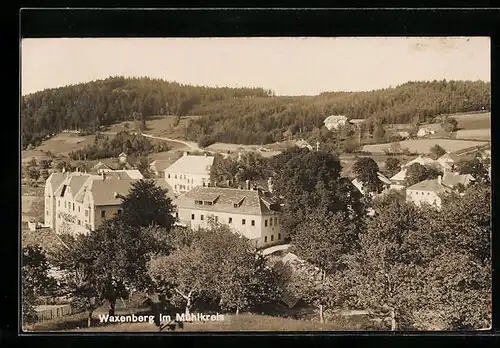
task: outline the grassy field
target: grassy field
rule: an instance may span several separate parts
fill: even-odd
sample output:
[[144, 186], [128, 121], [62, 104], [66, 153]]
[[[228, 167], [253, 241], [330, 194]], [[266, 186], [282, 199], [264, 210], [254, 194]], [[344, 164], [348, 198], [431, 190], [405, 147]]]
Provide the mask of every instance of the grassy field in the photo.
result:
[[[321, 323], [312, 321], [300, 320], [278, 317], [256, 314], [242, 313], [237, 316], [233, 314], [226, 314], [223, 321], [194, 322], [190, 323], [186, 322], [182, 329], [177, 328], [175, 332], [218, 332], [273, 331], [283, 332], [290, 331], [353, 331], [366, 329], [366, 324], [351, 318], [338, 317], [330, 319], [327, 323]], [[85, 313], [80, 313], [69, 318], [48, 321], [39, 323], [31, 327], [27, 327], [27, 330], [34, 331], [54, 331], [77, 332], [83, 333], [88, 332], [157, 332], [160, 330], [154, 324], [146, 323], [94, 324], [97, 326], [81, 328], [86, 324], [86, 318]], [[78, 328], [72, 329], [61, 329], [69, 319], [75, 324], [82, 325]], [[169, 332], [166, 329], [162, 332]]]
[[[197, 119], [201, 116], [182, 116], [178, 125], [174, 126], [177, 116], [159, 115], [149, 117], [146, 126], [147, 128], [145, 133], [155, 136], [158, 136], [176, 139], [183, 139], [185, 129], [191, 120]], [[129, 125], [128, 129], [132, 131], [138, 130], [138, 124], [132, 120], [128, 122], [121, 122], [111, 126], [108, 130], [110, 132], [117, 132], [125, 130], [125, 123]]]
[[[399, 142], [402, 148], [406, 148], [412, 153], [426, 154], [429, 153], [429, 148], [437, 144], [444, 148], [446, 151], [453, 152], [469, 148], [486, 144], [488, 142], [471, 141], [465, 140], [443, 139], [413, 139]], [[389, 149], [391, 144], [389, 142], [384, 144], [365, 145], [363, 148], [363, 151], [374, 153], [380, 153], [384, 152], [384, 149]]]
[[466, 130], [487, 129], [491, 129], [491, 112], [485, 112], [483, 113], [468, 113], [449, 115], [454, 118], [459, 122], [457, 126], [459, 130]]
[[50, 151], [52, 154], [66, 156], [69, 152], [77, 150], [82, 148], [86, 145], [94, 144], [93, 143], [95, 136], [91, 135], [85, 136], [80, 136], [75, 134], [67, 133], [61, 133], [45, 141], [35, 150], [47, 152]]
[[483, 129], [464, 129], [456, 131], [452, 137], [456, 139], [473, 140], [480, 140], [491, 141], [491, 130], [490, 128], [487, 128]]
[[21, 202], [22, 222], [28, 222], [31, 218], [38, 219], [43, 219], [44, 215], [44, 187], [33, 187], [22, 185], [21, 190]]

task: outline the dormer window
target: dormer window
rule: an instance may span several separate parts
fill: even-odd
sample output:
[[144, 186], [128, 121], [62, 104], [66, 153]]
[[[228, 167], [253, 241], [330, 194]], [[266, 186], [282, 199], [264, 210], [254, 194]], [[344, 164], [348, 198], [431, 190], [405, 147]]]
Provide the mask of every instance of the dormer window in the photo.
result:
[[244, 196], [242, 199], [237, 202], [233, 203], [233, 207], [236, 208], [240, 207], [242, 204], [245, 198]]

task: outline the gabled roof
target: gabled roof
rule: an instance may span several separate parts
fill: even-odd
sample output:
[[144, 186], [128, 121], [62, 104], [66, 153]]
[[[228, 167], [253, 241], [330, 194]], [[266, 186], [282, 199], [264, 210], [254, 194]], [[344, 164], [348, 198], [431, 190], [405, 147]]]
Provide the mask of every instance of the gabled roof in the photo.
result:
[[[274, 209], [271, 209], [271, 202], [258, 190], [252, 190], [228, 188], [198, 186], [176, 199], [175, 203], [179, 208], [194, 209], [198, 209], [216, 212], [222, 212], [238, 214], [261, 215], [271, 214]], [[205, 201], [215, 202], [211, 205], [203, 205], [195, 204], [195, 201]]]
[[155, 184], [162, 188], [167, 189], [167, 197], [171, 198], [173, 201], [175, 198], [174, 192], [172, 188], [167, 182], [164, 178], [157, 178], [153, 180], [157, 183]]
[[133, 182], [137, 180], [127, 179], [120, 179], [112, 177], [104, 180], [98, 178], [91, 180], [91, 184], [89, 188], [92, 194], [94, 205], [98, 206], [107, 205], [120, 205], [122, 201], [120, 197], [115, 196], [115, 193], [124, 196], [128, 195], [130, 189]]
[[187, 173], [195, 175], [209, 175], [210, 171], [209, 167], [213, 164], [214, 158], [213, 156], [207, 156], [185, 155], [164, 170], [167, 172], [176, 173]]
[[150, 167], [154, 168], [155, 170], [159, 172], [163, 171], [171, 165], [175, 161], [169, 160], [156, 160], [151, 163], [150, 162]]
[[447, 152], [449, 153], [446, 153], [437, 159], [438, 162], [449, 163], [456, 163], [460, 160], [460, 156], [452, 153]]
[[442, 193], [449, 192], [447, 188], [440, 184], [439, 185], [438, 179], [428, 179], [430, 180], [425, 180], [415, 184], [407, 188], [407, 191], [429, 191], [438, 193]]
[[403, 169], [405, 167], [407, 167], [415, 163], [418, 163], [422, 165], [434, 165], [438, 162], [437, 161], [432, 159], [432, 158], [425, 156], [419, 155], [418, 157], [414, 159], [403, 165], [402, 164]]
[[406, 178], [406, 168], [404, 168], [400, 170], [400, 171], [390, 178], [391, 181], [404, 181]]
[[462, 174], [456, 173], [444, 172], [442, 179], [442, 184], [449, 187], [453, 188], [454, 187], [458, 184], [462, 184], [466, 186], [471, 182], [469, 181], [474, 181], [474, 177], [473, 176], [469, 174], [465, 174], [461, 175]]
[[98, 170], [99, 169], [113, 169], [111, 168], [107, 165], [104, 163], [100, 161], [97, 164], [92, 167], [92, 169]]
[[66, 178], [66, 174], [65, 173], [61, 173], [53, 172], [47, 179], [46, 183], [50, 183], [52, 187], [52, 190], [55, 191], [60, 185], [64, 180]]

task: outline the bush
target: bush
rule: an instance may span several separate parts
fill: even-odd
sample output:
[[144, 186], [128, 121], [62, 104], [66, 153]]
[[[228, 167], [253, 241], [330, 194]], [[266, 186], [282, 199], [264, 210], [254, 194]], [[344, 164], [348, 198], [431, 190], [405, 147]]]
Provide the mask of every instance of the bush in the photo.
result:
[[209, 146], [215, 143], [217, 141], [211, 136], [203, 135], [199, 137], [198, 142], [197, 142], [199, 147], [204, 148]]

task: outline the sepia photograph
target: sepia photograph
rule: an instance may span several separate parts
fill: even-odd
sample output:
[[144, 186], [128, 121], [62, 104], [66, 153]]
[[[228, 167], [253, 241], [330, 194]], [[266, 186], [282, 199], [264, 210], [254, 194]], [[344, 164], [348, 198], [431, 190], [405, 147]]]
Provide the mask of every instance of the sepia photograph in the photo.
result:
[[349, 37], [23, 38], [20, 47], [21, 234], [20, 257], [20, 317], [22, 332], [95, 333], [289, 332], [478, 331], [492, 328], [491, 181], [491, 50], [490, 37]]

